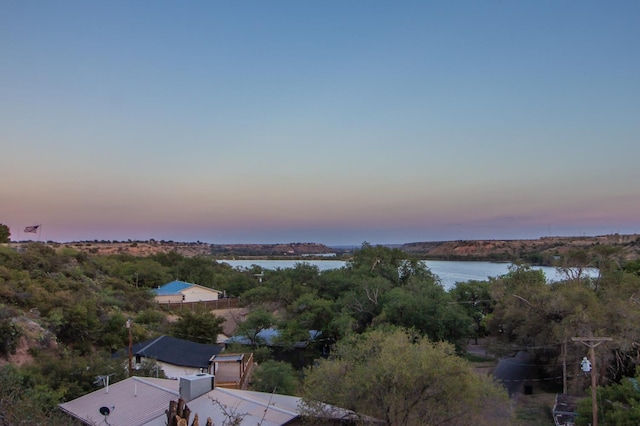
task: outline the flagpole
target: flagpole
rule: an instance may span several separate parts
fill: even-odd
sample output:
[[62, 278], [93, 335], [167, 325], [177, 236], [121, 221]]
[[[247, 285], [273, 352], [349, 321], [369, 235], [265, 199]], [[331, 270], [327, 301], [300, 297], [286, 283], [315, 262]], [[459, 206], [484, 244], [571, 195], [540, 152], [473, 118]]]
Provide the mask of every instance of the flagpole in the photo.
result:
[[36, 233], [37, 235], [37, 242], [40, 242], [41, 238], [41, 233], [40, 229], [42, 225], [41, 224], [39, 225], [27, 226], [24, 230], [23, 232], [26, 233]]
[[38, 242], [41, 242], [41, 233], [42, 225], [41, 223], [38, 227]]

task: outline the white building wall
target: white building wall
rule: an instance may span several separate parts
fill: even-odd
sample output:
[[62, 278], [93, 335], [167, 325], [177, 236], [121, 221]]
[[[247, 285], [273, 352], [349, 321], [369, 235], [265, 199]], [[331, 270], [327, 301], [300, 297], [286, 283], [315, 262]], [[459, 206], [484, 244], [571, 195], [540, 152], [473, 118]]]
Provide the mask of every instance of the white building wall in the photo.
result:
[[192, 302], [211, 301], [218, 300], [219, 295], [217, 291], [201, 287], [194, 286], [184, 290], [181, 292], [184, 296], [184, 302]]
[[[158, 361], [157, 363], [160, 365], [166, 377], [172, 379], [177, 379], [182, 376], [199, 374], [201, 372], [199, 368], [195, 368], [175, 365]], [[203, 372], [208, 373], [206, 367]]]

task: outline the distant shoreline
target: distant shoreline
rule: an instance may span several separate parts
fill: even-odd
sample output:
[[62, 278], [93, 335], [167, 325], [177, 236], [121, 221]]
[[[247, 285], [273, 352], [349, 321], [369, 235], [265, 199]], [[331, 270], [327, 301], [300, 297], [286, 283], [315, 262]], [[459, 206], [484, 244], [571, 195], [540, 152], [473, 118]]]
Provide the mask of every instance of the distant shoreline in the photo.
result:
[[[523, 262], [534, 265], [551, 266], [575, 252], [582, 251], [597, 255], [608, 251], [610, 256], [615, 256], [621, 260], [633, 260], [640, 259], [640, 234], [614, 234], [589, 237], [585, 236], [565, 237], [544, 237], [537, 239], [509, 240], [466, 240], [427, 242], [416, 242], [390, 245], [379, 244], [386, 247], [397, 248], [412, 257], [425, 260], [483, 261], [496, 262]], [[214, 244], [199, 242], [182, 242], [149, 240], [145, 241], [115, 241], [95, 240], [61, 243], [49, 241], [41, 243], [59, 250], [67, 248], [89, 254], [102, 255], [126, 254], [134, 256], [146, 256], [174, 252], [188, 257], [197, 256], [209, 256], [215, 259], [232, 259], [315, 260], [347, 260], [359, 246], [347, 246], [333, 247], [318, 243], [248, 244]], [[28, 245], [35, 242], [31, 241], [17, 242], [12, 241], [4, 246]], [[603, 246], [610, 247], [604, 251]]]

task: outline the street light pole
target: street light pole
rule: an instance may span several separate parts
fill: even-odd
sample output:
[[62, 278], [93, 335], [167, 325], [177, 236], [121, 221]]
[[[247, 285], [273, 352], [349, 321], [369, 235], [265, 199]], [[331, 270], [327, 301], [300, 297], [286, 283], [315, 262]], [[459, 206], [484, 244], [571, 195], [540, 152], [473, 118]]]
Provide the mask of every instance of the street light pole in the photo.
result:
[[590, 356], [591, 368], [592, 408], [592, 426], [598, 426], [598, 418], [597, 395], [596, 387], [597, 383], [596, 363], [595, 352], [594, 348], [604, 342], [614, 340], [610, 337], [572, 337], [572, 341], [581, 343], [589, 347], [590, 351], [589, 352]]

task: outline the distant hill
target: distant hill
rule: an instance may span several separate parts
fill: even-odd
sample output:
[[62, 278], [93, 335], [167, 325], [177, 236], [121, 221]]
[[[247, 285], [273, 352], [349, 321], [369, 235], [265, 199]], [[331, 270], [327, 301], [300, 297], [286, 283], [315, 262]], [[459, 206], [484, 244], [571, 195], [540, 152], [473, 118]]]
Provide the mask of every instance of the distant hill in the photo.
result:
[[405, 252], [420, 258], [448, 260], [490, 260], [503, 261], [523, 260], [538, 264], [550, 264], [553, 259], [576, 250], [592, 251], [601, 246], [610, 246], [618, 250], [620, 257], [626, 260], [635, 260], [640, 258], [640, 235], [636, 234], [628, 235], [613, 234], [609, 235], [589, 237], [545, 237], [533, 240], [469, 240], [430, 242], [419, 242], [403, 244], [400, 249]]
[[200, 242], [181, 242], [148, 240], [150, 241], [132, 241], [122, 242], [100, 241], [90, 241], [63, 243], [49, 243], [55, 247], [69, 247], [82, 252], [99, 255], [122, 254], [127, 254], [135, 256], [147, 256], [162, 253], [176, 252], [181, 255], [189, 257], [201, 255], [212, 255], [218, 257], [243, 257], [247, 256], [284, 257], [320, 256], [336, 252], [336, 250], [322, 244], [314, 243], [259, 244], [212, 244]]
[[323, 255], [337, 252], [336, 250], [322, 244], [314, 243], [289, 243], [287, 244], [224, 244], [226, 245], [214, 244], [211, 245], [211, 254], [216, 255], [251, 256], [273, 256], [277, 257], [284, 256], [289, 257], [294, 256], [317, 255]]
[[[602, 246], [614, 247], [619, 258], [627, 260], [640, 259], [640, 234], [625, 235], [613, 234], [612, 235], [573, 237], [545, 237], [538, 239], [510, 240], [469, 240], [422, 242], [388, 245], [388, 247], [397, 248], [413, 256], [424, 259], [441, 260], [525, 261], [534, 264], [550, 264], [556, 259], [571, 251], [579, 250], [592, 251]], [[212, 244], [200, 242], [181, 242], [148, 240], [120, 242], [104, 241], [88, 241], [64, 243], [48, 243], [57, 248], [68, 247], [90, 254], [106, 255], [113, 254], [127, 254], [137, 256], [146, 256], [161, 253], [175, 252], [184, 256], [210, 255], [220, 258], [264, 257], [279, 258], [324, 257], [329, 254], [336, 254], [337, 258], [347, 255], [360, 246], [329, 246], [318, 243], [246, 244]]]

